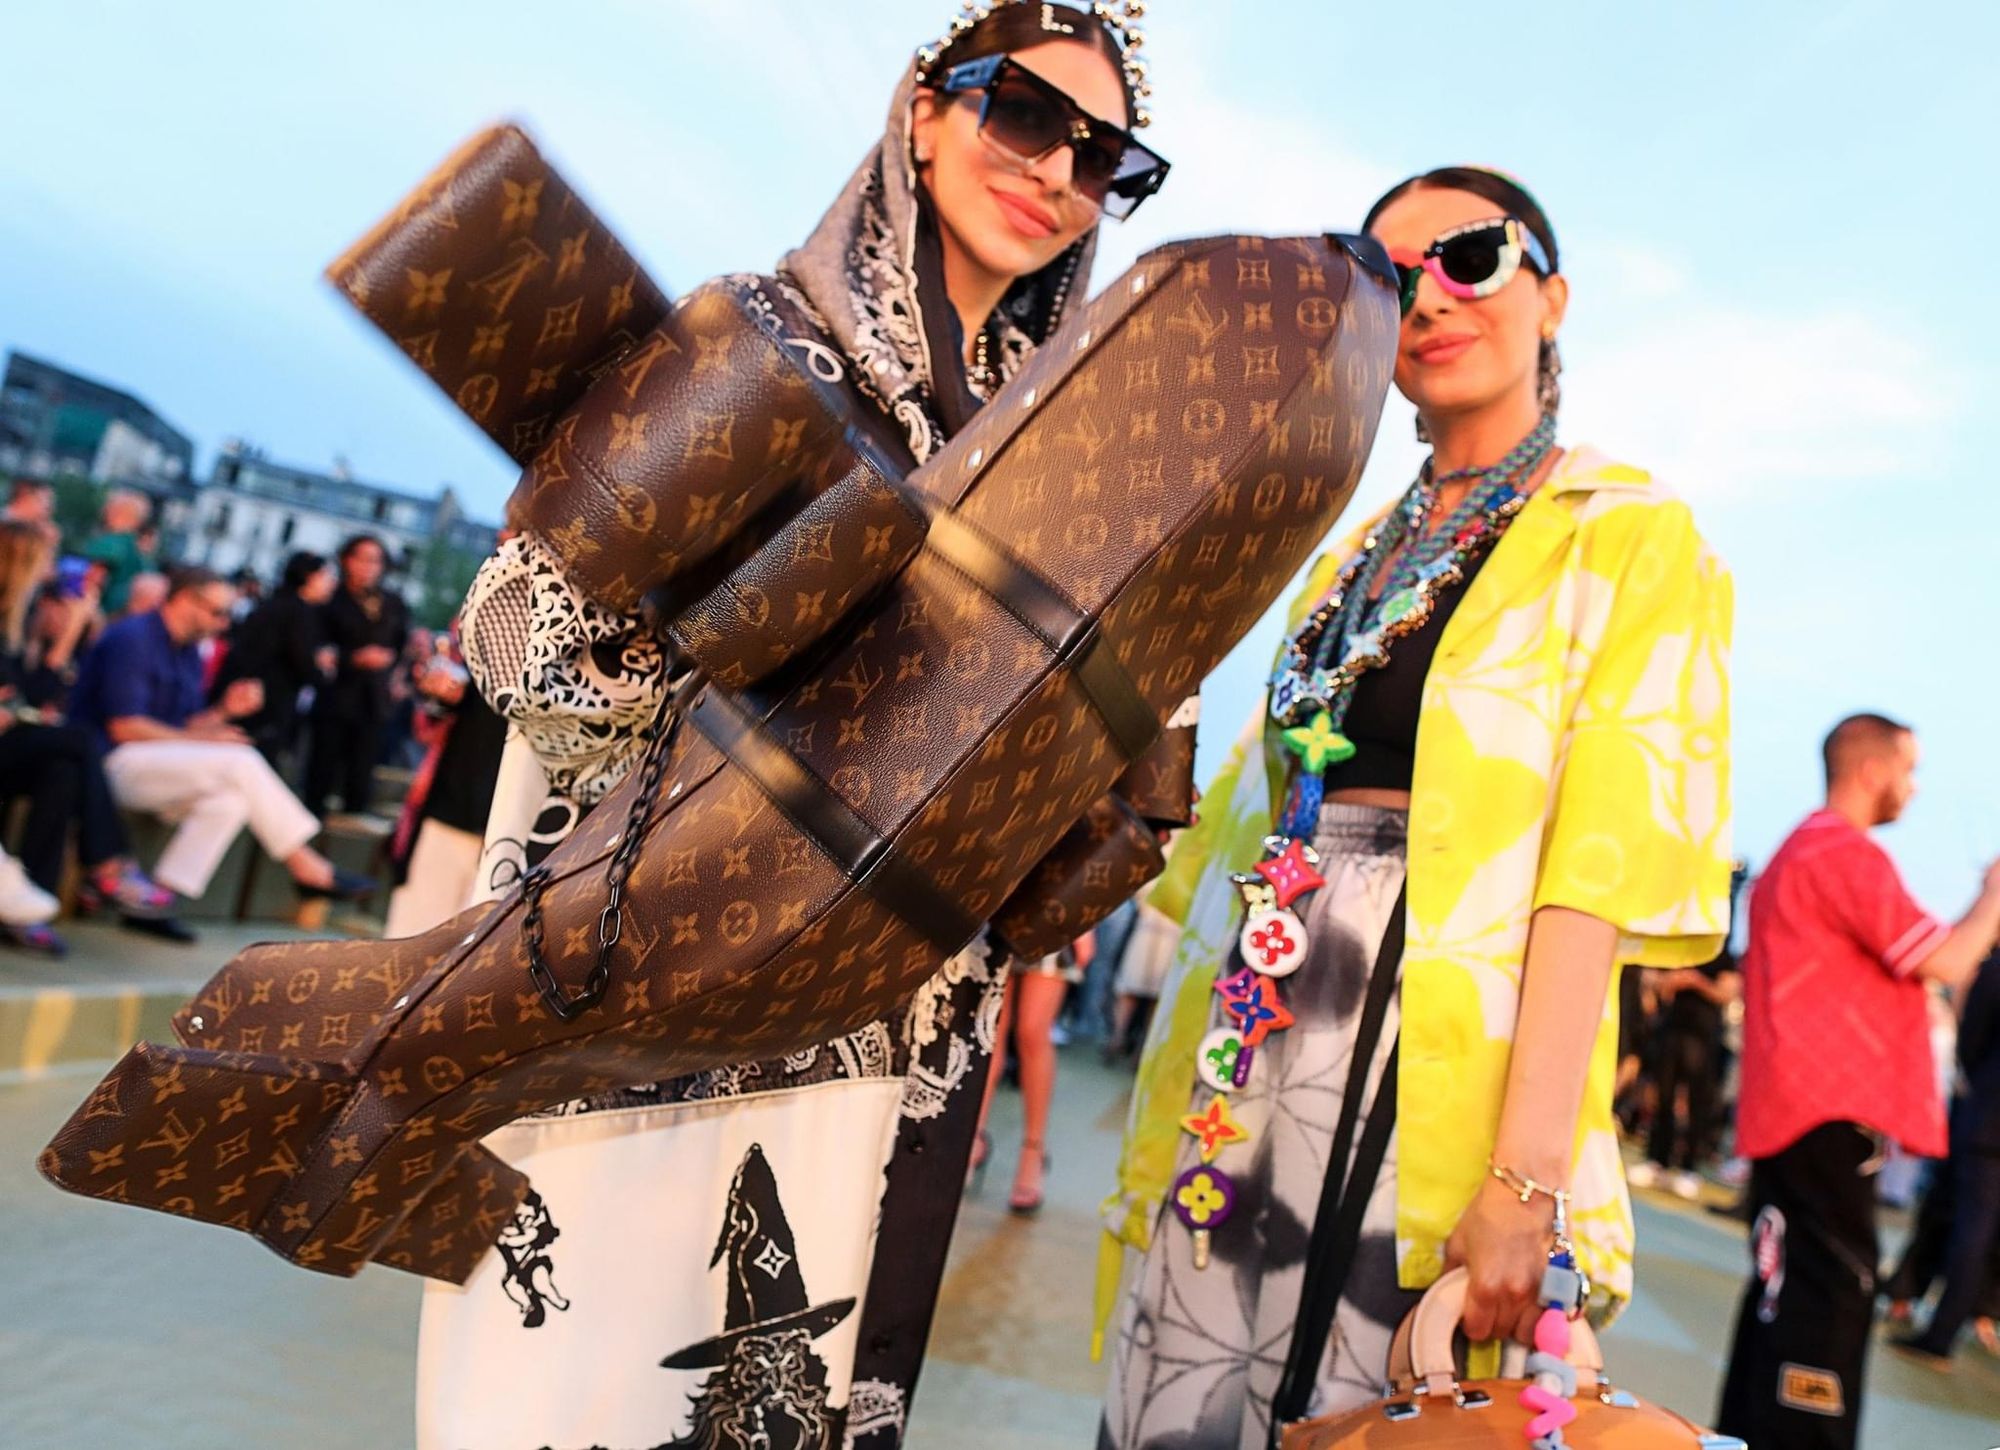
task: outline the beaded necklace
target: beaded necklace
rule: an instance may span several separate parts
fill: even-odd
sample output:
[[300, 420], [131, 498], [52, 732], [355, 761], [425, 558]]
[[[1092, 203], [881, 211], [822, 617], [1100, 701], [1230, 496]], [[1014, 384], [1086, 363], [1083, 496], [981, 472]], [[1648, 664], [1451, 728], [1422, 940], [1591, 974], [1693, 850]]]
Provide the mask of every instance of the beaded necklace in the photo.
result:
[[[1496, 465], [1434, 477], [1429, 459], [1415, 482], [1379, 527], [1364, 538], [1359, 553], [1342, 572], [1326, 600], [1313, 610], [1286, 644], [1271, 682], [1269, 709], [1287, 748], [1302, 760], [1280, 829], [1285, 836], [1310, 836], [1323, 796], [1323, 771], [1355, 755], [1355, 748], [1342, 731], [1358, 680], [1369, 671], [1387, 665], [1394, 642], [1423, 627], [1433, 613], [1439, 593], [1463, 580], [1525, 502], [1524, 486], [1553, 446], [1555, 417], [1545, 414], [1534, 429]], [[1427, 528], [1443, 487], [1468, 480], [1473, 484], [1441, 528]]]

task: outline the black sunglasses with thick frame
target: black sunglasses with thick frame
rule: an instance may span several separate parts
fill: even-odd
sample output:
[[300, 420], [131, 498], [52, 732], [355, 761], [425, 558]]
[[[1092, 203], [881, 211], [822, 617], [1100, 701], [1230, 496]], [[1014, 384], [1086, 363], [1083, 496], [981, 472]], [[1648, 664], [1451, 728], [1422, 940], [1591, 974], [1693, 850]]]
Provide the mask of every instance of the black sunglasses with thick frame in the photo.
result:
[[1008, 153], [1032, 164], [1063, 144], [1073, 150], [1073, 187], [1112, 218], [1122, 220], [1163, 184], [1171, 165], [1123, 129], [1091, 115], [1064, 91], [1003, 53], [963, 62], [946, 71], [934, 86], [942, 94], [982, 93], [978, 125], [982, 135]]

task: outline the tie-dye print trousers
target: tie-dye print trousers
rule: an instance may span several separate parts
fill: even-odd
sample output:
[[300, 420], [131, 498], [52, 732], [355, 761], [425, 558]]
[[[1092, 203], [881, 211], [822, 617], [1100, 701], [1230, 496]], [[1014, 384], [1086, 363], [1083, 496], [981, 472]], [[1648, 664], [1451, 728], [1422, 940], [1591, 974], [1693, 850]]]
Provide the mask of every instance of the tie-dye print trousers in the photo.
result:
[[[1130, 1256], [1099, 1450], [1265, 1450], [1270, 1409], [1290, 1348], [1328, 1160], [1348, 1081], [1367, 983], [1405, 877], [1406, 814], [1382, 808], [1331, 804], [1322, 809], [1315, 840], [1327, 884], [1303, 903], [1309, 953], [1279, 989], [1297, 1022], [1259, 1047], [1247, 1086], [1229, 1096], [1232, 1115], [1251, 1135], [1213, 1160], [1238, 1187], [1233, 1215], [1213, 1232], [1208, 1267], [1194, 1269], [1192, 1234], [1164, 1208], [1147, 1254]], [[1396, 1143], [1393, 1136], [1365, 1212], [1361, 1240], [1317, 1377], [1312, 1415], [1340, 1412], [1380, 1395], [1392, 1332], [1418, 1296], [1397, 1286], [1395, 1257]], [[1367, 1076], [1364, 1122], [1399, 1024], [1393, 997]], [[1190, 1066], [1190, 1113], [1202, 1110], [1212, 1095]], [[1177, 1172], [1199, 1162], [1197, 1141], [1184, 1137]], [[1211, 1025], [1226, 1025], [1218, 997]]]

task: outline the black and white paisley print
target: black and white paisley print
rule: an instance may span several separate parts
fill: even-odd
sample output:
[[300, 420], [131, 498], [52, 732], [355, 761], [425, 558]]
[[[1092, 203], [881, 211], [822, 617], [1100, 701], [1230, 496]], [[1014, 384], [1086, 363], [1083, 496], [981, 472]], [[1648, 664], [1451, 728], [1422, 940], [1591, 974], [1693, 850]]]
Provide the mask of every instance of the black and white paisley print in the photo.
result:
[[568, 578], [560, 559], [536, 535], [525, 533], [504, 542], [479, 571], [461, 613], [466, 664], [480, 691], [495, 711], [520, 729], [544, 767], [552, 790], [586, 807], [602, 799], [625, 777], [635, 756], [639, 734], [657, 713], [665, 685], [665, 660], [659, 643], [635, 618], [596, 604]]

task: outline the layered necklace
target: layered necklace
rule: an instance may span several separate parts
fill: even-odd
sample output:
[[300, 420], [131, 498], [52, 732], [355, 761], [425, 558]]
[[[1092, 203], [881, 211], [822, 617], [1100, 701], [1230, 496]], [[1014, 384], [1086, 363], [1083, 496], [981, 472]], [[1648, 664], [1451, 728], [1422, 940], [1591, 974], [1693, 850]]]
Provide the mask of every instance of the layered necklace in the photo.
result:
[[[1324, 795], [1323, 771], [1357, 753], [1342, 731], [1357, 683], [1368, 671], [1386, 666], [1396, 642], [1424, 626], [1443, 592], [1465, 580], [1525, 503], [1527, 485], [1553, 448], [1555, 421], [1551, 413], [1495, 466], [1435, 476], [1429, 460], [1403, 499], [1364, 540], [1327, 595], [1287, 641], [1271, 683], [1269, 708], [1287, 747], [1299, 760], [1278, 834], [1265, 838], [1263, 859], [1231, 878], [1246, 908], [1234, 951], [1215, 984], [1227, 1023], [1211, 1031], [1197, 1049], [1197, 1076], [1212, 1092], [1204, 1108], [1180, 1120], [1200, 1144], [1199, 1160], [1172, 1183], [1167, 1204], [1193, 1236], [1195, 1268], [1207, 1266], [1211, 1235], [1233, 1214], [1237, 1186], [1213, 1161], [1222, 1150], [1251, 1136], [1230, 1114], [1230, 1094], [1246, 1088], [1257, 1051], [1268, 1035], [1293, 1024], [1278, 984], [1303, 964], [1308, 946], [1301, 900], [1326, 884], [1311, 843]], [[1466, 482], [1472, 486], [1439, 527], [1430, 527], [1442, 490]]]
[[[1311, 837], [1323, 797], [1323, 771], [1354, 756], [1357, 748], [1342, 732], [1360, 677], [1387, 664], [1395, 642], [1425, 626], [1441, 594], [1464, 580], [1526, 501], [1526, 484], [1553, 448], [1555, 416], [1545, 413], [1535, 428], [1496, 465], [1436, 476], [1428, 459], [1413, 485], [1377, 528], [1370, 531], [1330, 592], [1286, 642], [1270, 684], [1269, 709], [1287, 747], [1301, 762], [1280, 828], [1286, 836]], [[1471, 485], [1440, 527], [1430, 527], [1442, 490], [1464, 482]]]

